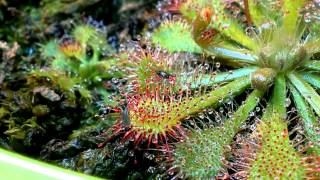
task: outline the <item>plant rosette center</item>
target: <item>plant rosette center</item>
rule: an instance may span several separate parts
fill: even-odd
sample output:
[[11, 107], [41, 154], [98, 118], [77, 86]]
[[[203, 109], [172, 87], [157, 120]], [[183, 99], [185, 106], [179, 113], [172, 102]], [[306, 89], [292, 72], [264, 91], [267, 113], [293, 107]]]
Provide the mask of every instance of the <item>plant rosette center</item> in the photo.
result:
[[262, 47], [256, 54], [258, 54], [256, 62], [254, 64], [261, 68], [251, 74], [251, 84], [253, 88], [261, 90], [265, 90], [270, 87], [273, 83], [275, 78], [278, 74], [283, 74], [285, 75], [293, 71], [301, 69], [309, 60], [312, 56], [312, 53], [308, 52], [307, 48], [297, 40], [293, 41], [288, 40], [288, 38], [284, 38], [279, 40], [280, 39], [273, 40]]
[[260, 53], [259, 54], [259, 58], [258, 63], [260, 67], [273, 69], [276, 72], [286, 73], [290, 71], [298, 68], [302, 65], [310, 58], [307, 51], [305, 47], [297, 43], [298, 45], [294, 47], [289, 47], [291, 46], [283, 44], [285, 45], [280, 46], [276, 44], [271, 44], [262, 48]]

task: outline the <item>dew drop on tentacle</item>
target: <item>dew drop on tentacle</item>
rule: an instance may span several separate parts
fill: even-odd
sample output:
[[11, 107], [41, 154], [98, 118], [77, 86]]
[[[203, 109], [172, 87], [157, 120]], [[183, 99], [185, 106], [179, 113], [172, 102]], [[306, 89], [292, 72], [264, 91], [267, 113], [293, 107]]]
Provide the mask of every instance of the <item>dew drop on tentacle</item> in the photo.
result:
[[128, 153], [128, 154], [130, 157], [134, 157], [135, 154], [133, 150], [130, 150]]
[[200, 119], [204, 119], [205, 117], [204, 113], [199, 113], [198, 116]]
[[151, 166], [147, 169], [147, 172], [151, 174], [155, 173], [156, 169], [155, 167]]
[[291, 105], [291, 99], [290, 98], [286, 98], [285, 102], [285, 106], [288, 107]]
[[221, 66], [221, 63], [220, 62], [216, 62], [215, 65], [215, 66], [218, 70]]

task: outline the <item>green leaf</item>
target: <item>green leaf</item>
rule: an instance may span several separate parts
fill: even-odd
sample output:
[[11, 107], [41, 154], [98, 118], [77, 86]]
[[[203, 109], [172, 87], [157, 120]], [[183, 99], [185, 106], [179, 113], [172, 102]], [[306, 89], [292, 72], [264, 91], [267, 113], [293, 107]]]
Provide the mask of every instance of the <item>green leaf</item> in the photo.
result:
[[318, 116], [320, 116], [320, 97], [318, 93], [307, 83], [296, 74], [292, 73], [291, 72], [288, 76], [291, 82], [300, 93], [311, 106], [315, 111]]
[[191, 103], [195, 106], [191, 109], [192, 113], [188, 112], [188, 114], [192, 114], [193, 113], [198, 112], [203, 109], [210, 107], [215, 107], [221, 102], [222, 102], [227, 99], [234, 98], [232, 97], [240, 94], [246, 89], [250, 86], [250, 79], [247, 75], [247, 77], [243, 77], [235, 80], [226, 85], [223, 86], [217, 89], [212, 91], [204, 96], [194, 98]]
[[299, 73], [299, 76], [301, 76], [301, 78], [313, 86], [318, 89], [320, 89], [320, 79], [319, 75], [314, 74], [307, 72], [303, 72]]
[[82, 180], [98, 180], [99, 178], [78, 173], [45, 163], [32, 159], [26, 157], [15, 153], [0, 149], [0, 170], [1, 178], [6, 179], [17, 180], [21, 179], [44, 180], [44, 179], [49, 180], [75, 179]]
[[[257, 127], [257, 138], [253, 142], [254, 146], [252, 147], [254, 152], [254, 160], [252, 160], [248, 166], [248, 180], [263, 179], [306, 179], [306, 167], [302, 165], [302, 157], [299, 155], [291, 144], [287, 127], [287, 123], [282, 118], [281, 114], [274, 113], [269, 116], [265, 116]], [[246, 150], [250, 149], [250, 146], [245, 149]], [[251, 157], [246, 154], [243, 155]], [[250, 151], [244, 151], [249, 153]], [[243, 159], [247, 159], [244, 156]]]
[[232, 19], [227, 17], [227, 16], [224, 12], [224, 8], [225, 4], [219, 0], [215, 0], [210, 4], [212, 5], [212, 9], [215, 16], [216, 17], [212, 19], [210, 25], [209, 23], [209, 27], [219, 31], [222, 34], [232, 40], [248, 48], [249, 49], [254, 50], [257, 48], [257, 44], [250, 37], [246, 35], [244, 31], [240, 25]]
[[[95, 62], [99, 60], [99, 55], [103, 52], [113, 52], [113, 50], [110, 45], [109, 46], [106, 39], [106, 35], [101, 32], [98, 32], [94, 27], [87, 25], [80, 25], [75, 28], [73, 32], [73, 37], [81, 44], [82, 48], [87, 49], [85, 48], [89, 46], [91, 47], [93, 51], [93, 55], [90, 61], [94, 61]], [[82, 54], [83, 58], [79, 58], [81, 59], [85, 59], [85, 54]]]
[[194, 78], [194, 76], [183, 76], [183, 77], [179, 79], [181, 84], [184, 87], [181, 89], [186, 89], [190, 87], [184, 86], [187, 84], [191, 84], [190, 88], [192, 89], [198, 88], [202, 86], [211, 86], [218, 83], [226, 82], [231, 81], [235, 79], [250, 75], [252, 72], [256, 71], [257, 67], [250, 66], [252, 67], [246, 67], [230, 71], [231, 72], [226, 72], [220, 73], [216, 75], [207, 74], [201, 75], [197, 78]]
[[44, 19], [51, 18], [54, 16], [56, 16], [58, 14], [73, 14], [80, 11], [81, 10], [100, 1], [101, 0], [95, 0], [75, 1], [70, 1], [60, 0], [56, 1], [46, 0], [42, 0], [40, 4], [41, 4], [41, 8], [39, 8], [41, 11], [42, 15]]
[[[250, 37], [246, 35], [241, 25], [239, 25], [235, 19], [231, 19], [225, 12], [225, 8], [226, 4], [224, 1], [218, 0], [198, 0], [194, 1], [188, 1], [182, 6], [181, 10], [184, 16], [191, 22], [193, 21], [194, 24], [201, 24], [201, 31], [204, 30], [202, 25], [204, 25], [201, 19], [197, 17], [203, 17], [202, 11], [207, 10], [211, 12], [211, 22], [206, 23], [207, 29], [213, 29], [220, 34], [214, 37], [222, 37], [220, 35], [221, 35], [227, 39], [234, 41], [240, 44], [249, 49], [254, 50], [257, 48], [256, 43]], [[220, 41], [220, 39], [219, 40], [215, 39], [212, 41]]]
[[97, 90], [99, 93], [100, 94], [101, 94], [102, 99], [106, 106], [109, 106], [114, 107], [119, 106], [119, 100], [118, 102], [117, 98], [110, 98], [114, 96], [114, 93], [106, 90], [107, 89], [102, 88], [98, 88]]
[[248, 2], [249, 12], [253, 22], [253, 24], [259, 27], [264, 23], [268, 22], [268, 18], [265, 17], [268, 17], [264, 11], [266, 9], [263, 6], [262, 2], [258, 1], [248, 0]]
[[311, 149], [314, 151], [319, 155], [320, 155], [320, 145], [319, 143], [320, 139], [320, 135], [317, 131], [320, 127], [320, 125], [317, 118], [314, 114], [301, 95], [296, 89], [293, 85], [290, 84], [289, 86], [295, 102], [299, 115], [302, 117], [304, 125], [305, 128], [304, 128], [307, 134], [308, 139], [314, 144], [314, 147]]
[[210, 128], [205, 129], [200, 131], [196, 130], [192, 130], [190, 136], [183, 143], [178, 143], [174, 155], [174, 160], [173, 164], [177, 167], [191, 179], [209, 179], [213, 177], [223, 168], [223, 164], [221, 160], [224, 156], [225, 146], [229, 145], [233, 140], [233, 138], [242, 123], [246, 121], [248, 117], [250, 112], [253, 111], [260, 99], [263, 95], [263, 92], [256, 90], [249, 95], [247, 99], [234, 114], [232, 118], [228, 120], [221, 126]]
[[87, 25], [80, 25], [75, 28], [73, 32], [73, 36], [82, 46], [86, 46], [88, 42], [89, 42], [91, 38], [92, 40], [92, 37], [97, 36], [97, 33], [95, 29], [94, 28]]
[[243, 105], [234, 113], [230, 121], [225, 122], [228, 123], [231, 128], [232, 126], [235, 131], [234, 130], [234, 134], [238, 132], [237, 131], [239, 128], [245, 121], [248, 117], [250, 112], [255, 108], [257, 104], [263, 96], [264, 94], [264, 92], [258, 90], [254, 90], [247, 98]]
[[320, 37], [318, 33], [319, 31], [320, 33], [320, 22], [318, 25], [319, 30], [318, 31], [309, 33], [304, 43], [304, 46], [306, 50], [307, 50], [310, 55], [313, 55], [320, 52]]
[[0, 107], [0, 119], [2, 119], [3, 118], [9, 114], [11, 113], [5, 108], [4, 107]]
[[191, 28], [188, 24], [178, 21], [167, 21], [169, 22], [162, 23], [162, 25], [153, 33], [152, 37], [152, 41], [154, 44], [158, 44], [161, 46], [160, 47], [168, 49], [171, 52], [181, 52], [179, 51], [188, 52], [199, 53], [201, 52], [201, 48], [194, 42], [191, 32]]
[[228, 60], [231, 65], [234, 64], [251, 64], [256, 63], [256, 61], [257, 57], [247, 52], [242, 52], [238, 50], [236, 51], [225, 48], [219, 47], [215, 47], [209, 46], [205, 48], [205, 52], [211, 55], [219, 57], [228, 59]]
[[[181, 121], [186, 119], [188, 117], [203, 111], [204, 109], [211, 108], [215, 108], [223, 103], [227, 102], [232, 101], [233, 97], [238, 95], [242, 93], [246, 89], [250, 86], [250, 79], [247, 75], [247, 77], [239, 78], [221, 87], [208, 92], [195, 95], [191, 97], [188, 96], [182, 99], [181, 98], [181, 102], [171, 102], [175, 103], [177, 108], [173, 108], [169, 111], [166, 111], [160, 115], [168, 120], [163, 121], [159, 116], [160, 122], [161, 123], [165, 122], [163, 126], [157, 123], [153, 126], [155, 130], [157, 127], [157, 132], [164, 131], [160, 129], [160, 128], [166, 125], [171, 124], [175, 124]], [[157, 107], [162, 107], [160, 102], [153, 101], [152, 103]], [[146, 127], [146, 125], [141, 123], [141, 126]], [[147, 108], [151, 107], [147, 103], [148, 107]]]
[[179, 9], [184, 18], [188, 19], [189, 22], [193, 21], [196, 17], [199, 9], [201, 9], [207, 6], [208, 6], [209, 3], [213, 3], [206, 0], [197, 0], [191, 1], [191, 0], [189, 1], [183, 1], [181, 5], [180, 9]]
[[266, 0], [248, 0], [249, 10], [252, 20], [257, 27], [261, 27], [262, 24], [268, 23], [272, 24], [273, 23], [278, 24], [279, 20], [279, 19], [283, 14], [280, 9], [279, 1], [275, 3], [274, 1]]
[[[317, 19], [313, 21], [308, 24], [308, 27], [310, 31], [310, 35], [311, 34], [317, 39], [314, 39], [314, 42], [319, 44], [320, 43], [320, 39], [318, 35], [318, 34], [320, 31], [320, 18], [319, 13], [317, 17], [316, 17]], [[318, 53], [320, 49], [319, 45], [317, 49], [318, 51]]]
[[320, 72], [320, 60], [315, 60], [311, 61], [308, 61], [304, 66], [304, 67], [309, 69], [312, 70]]
[[87, 100], [91, 100], [92, 96], [91, 97], [91, 92], [87, 89], [83, 87], [79, 87], [78, 90], [81, 96]]
[[40, 45], [41, 47], [41, 55], [45, 57], [43, 58], [52, 58], [65, 60], [66, 58], [63, 53], [59, 50], [58, 44], [57, 42], [52, 40], [53, 41], [50, 41], [44, 45]]
[[283, 9], [284, 16], [282, 28], [288, 36], [295, 36], [300, 34], [301, 33], [297, 32], [298, 28], [300, 22], [299, 21], [301, 17], [300, 12], [300, 11], [303, 7], [307, 1], [308, 0], [284, 0], [284, 4]]

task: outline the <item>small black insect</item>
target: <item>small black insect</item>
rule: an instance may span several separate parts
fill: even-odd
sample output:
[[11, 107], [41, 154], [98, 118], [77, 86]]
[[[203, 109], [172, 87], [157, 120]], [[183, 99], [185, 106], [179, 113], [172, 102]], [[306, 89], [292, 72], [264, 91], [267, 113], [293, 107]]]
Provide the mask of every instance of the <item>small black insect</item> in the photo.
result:
[[170, 79], [168, 78], [172, 77], [172, 75], [166, 72], [162, 71], [157, 71], [156, 74], [160, 77], [164, 79]]

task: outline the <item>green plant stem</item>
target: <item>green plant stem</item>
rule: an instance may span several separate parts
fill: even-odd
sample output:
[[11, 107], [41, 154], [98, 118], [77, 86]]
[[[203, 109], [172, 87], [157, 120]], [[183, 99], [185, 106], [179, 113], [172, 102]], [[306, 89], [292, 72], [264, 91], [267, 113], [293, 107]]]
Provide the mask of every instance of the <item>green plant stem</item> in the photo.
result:
[[180, 121], [191, 115], [195, 114], [202, 111], [207, 108], [215, 108], [219, 105], [226, 102], [227, 101], [232, 101], [232, 98], [240, 94], [246, 89], [250, 86], [250, 79], [247, 75], [247, 77], [239, 78], [219, 88], [195, 97], [190, 97], [192, 98], [187, 97], [183, 99], [181, 103], [179, 103], [178, 107], [173, 109], [172, 114], [170, 115], [174, 116], [168, 120]]
[[177, 148], [174, 155], [175, 159], [174, 164], [182, 170], [188, 177], [192, 177], [196, 179], [206, 179], [214, 177], [222, 168], [223, 164], [221, 160], [224, 155], [224, 147], [232, 143], [234, 136], [237, 132], [242, 123], [246, 121], [248, 117], [250, 112], [253, 111], [263, 94], [264, 93], [257, 90], [254, 90], [247, 99], [233, 115], [234, 116], [229, 119], [221, 126], [211, 128], [207, 128], [201, 131], [194, 130], [186, 141], [177, 144]]
[[272, 116], [275, 113], [279, 115], [283, 119], [285, 119], [287, 114], [286, 111], [286, 107], [285, 103], [286, 97], [286, 83], [285, 79], [283, 75], [279, 75], [275, 78], [275, 82], [272, 96], [268, 105], [266, 112], [263, 116], [262, 119], [268, 118]]
[[198, 88], [202, 86], [211, 86], [218, 83], [226, 82], [234, 80], [238, 78], [239, 78], [250, 75], [250, 73], [251, 73], [257, 70], [257, 67], [246, 67], [240, 69], [229, 71], [231, 72], [226, 72], [220, 73], [214, 76], [214, 75], [209, 74], [203, 75], [199, 78], [195, 78], [192, 76], [184, 76], [184, 77], [180, 79], [181, 83], [182, 84], [184, 88], [182, 89], [186, 89], [189, 87], [183, 85], [190, 84], [191, 84], [190, 87], [192, 89]]
[[229, 123], [233, 130], [235, 130], [232, 134], [234, 135], [242, 124], [246, 121], [249, 115], [249, 113], [253, 111], [253, 110], [257, 105], [260, 100], [264, 94], [264, 91], [254, 90], [247, 98], [243, 105], [235, 112], [231, 119], [227, 122], [225, 123]]
[[[204, 109], [210, 107], [216, 108], [220, 103], [226, 102], [224, 101], [228, 100], [232, 100], [233, 97], [238, 95], [240, 94], [246, 89], [250, 86], [250, 78], [248, 77], [244, 77], [235, 80], [226, 85], [225, 85], [218, 89], [212, 91], [202, 96], [192, 99], [189, 103], [182, 106], [182, 109], [186, 109], [186, 114], [182, 116], [185, 116], [190, 115], [199, 112]], [[191, 103], [192, 104], [193, 104], [192, 108], [189, 108]]]

